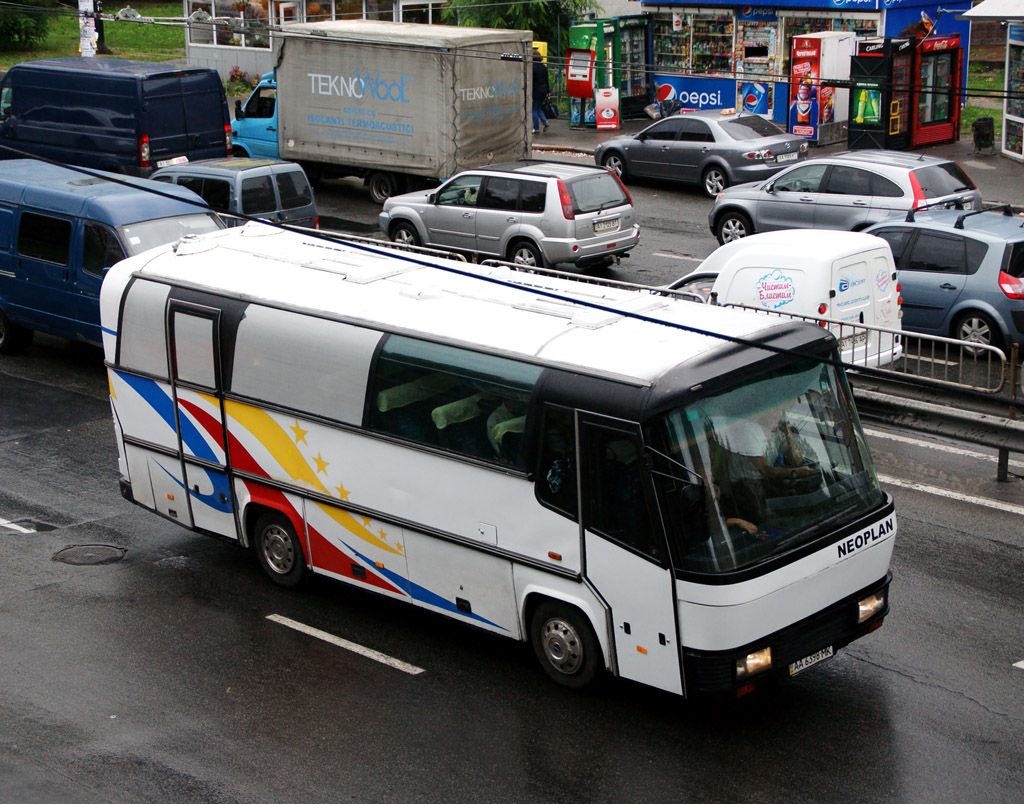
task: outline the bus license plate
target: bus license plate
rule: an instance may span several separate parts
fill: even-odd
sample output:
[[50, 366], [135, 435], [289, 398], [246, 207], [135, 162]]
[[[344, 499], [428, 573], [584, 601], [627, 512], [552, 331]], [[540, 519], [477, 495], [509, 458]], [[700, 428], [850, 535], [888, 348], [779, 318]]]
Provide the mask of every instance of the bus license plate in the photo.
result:
[[798, 156], [797, 153], [789, 153], [785, 154], [779, 154], [776, 158], [777, 162], [783, 162], [795, 160]]
[[821, 650], [789, 665], [789, 675], [793, 676], [802, 671], [816, 664], [834, 656], [834, 651], [832, 645]]
[[616, 230], [619, 225], [619, 218], [609, 220], [599, 221], [594, 222], [594, 232], [598, 233]]

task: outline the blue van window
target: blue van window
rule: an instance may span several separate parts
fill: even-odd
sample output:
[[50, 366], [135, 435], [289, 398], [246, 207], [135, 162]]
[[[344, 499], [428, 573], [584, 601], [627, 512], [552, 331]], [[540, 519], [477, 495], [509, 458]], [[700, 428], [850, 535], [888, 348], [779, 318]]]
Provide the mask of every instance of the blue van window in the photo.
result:
[[20, 219], [17, 244], [17, 249], [20, 256], [33, 258], [60, 265], [68, 265], [72, 227], [71, 221], [30, 212], [23, 212]]
[[85, 271], [101, 277], [104, 269], [127, 257], [115, 233], [109, 228], [93, 223], [86, 223], [83, 240], [83, 267]]
[[249, 215], [254, 215], [263, 213], [272, 212], [276, 209], [276, 202], [273, 187], [270, 176], [262, 176], [258, 177], [246, 178], [242, 180], [242, 213]]
[[292, 209], [307, 206], [312, 203], [312, 195], [307, 181], [302, 173], [298, 170], [276, 174], [278, 189], [281, 199], [282, 209]]

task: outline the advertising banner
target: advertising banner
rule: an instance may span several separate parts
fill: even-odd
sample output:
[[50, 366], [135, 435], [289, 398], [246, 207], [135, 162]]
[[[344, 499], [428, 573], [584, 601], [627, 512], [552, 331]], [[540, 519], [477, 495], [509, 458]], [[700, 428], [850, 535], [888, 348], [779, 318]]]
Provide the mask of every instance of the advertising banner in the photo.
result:
[[758, 82], [744, 82], [741, 87], [742, 109], [745, 111], [763, 115], [767, 115], [769, 111], [768, 96], [768, 88], [767, 84]]
[[595, 91], [596, 116], [596, 129], [616, 129], [620, 128], [619, 115], [619, 93], [617, 88], [600, 88]]
[[668, 100], [679, 100], [685, 110], [733, 108], [735, 104], [736, 81], [732, 79], [706, 78], [697, 76], [663, 75], [655, 74], [654, 79], [656, 91], [656, 99], [659, 103]]
[[818, 80], [820, 76], [820, 40], [801, 37], [793, 37], [792, 45], [789, 127], [790, 132], [816, 141], [819, 115]]

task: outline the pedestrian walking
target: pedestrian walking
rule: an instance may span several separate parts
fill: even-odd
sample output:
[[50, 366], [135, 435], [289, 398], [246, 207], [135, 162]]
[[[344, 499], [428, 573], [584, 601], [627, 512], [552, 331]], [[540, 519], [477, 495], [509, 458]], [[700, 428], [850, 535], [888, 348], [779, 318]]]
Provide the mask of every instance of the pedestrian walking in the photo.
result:
[[533, 51], [532, 76], [533, 85], [532, 106], [533, 134], [538, 134], [542, 130], [547, 133], [549, 127], [548, 120], [542, 108], [550, 93], [550, 89], [546, 64], [543, 61], [539, 50], [534, 46]]

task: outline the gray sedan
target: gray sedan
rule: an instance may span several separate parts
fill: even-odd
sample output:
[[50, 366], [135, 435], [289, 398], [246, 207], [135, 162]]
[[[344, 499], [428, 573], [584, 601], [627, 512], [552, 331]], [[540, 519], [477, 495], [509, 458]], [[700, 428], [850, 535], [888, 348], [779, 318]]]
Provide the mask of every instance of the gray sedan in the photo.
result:
[[767, 179], [782, 168], [806, 157], [808, 146], [804, 138], [788, 134], [758, 115], [730, 110], [706, 110], [683, 113], [662, 119], [634, 135], [621, 135], [605, 141], [595, 149], [595, 161], [620, 175], [624, 181], [632, 177], [645, 177], [700, 184], [709, 197], [714, 197], [729, 185]]

